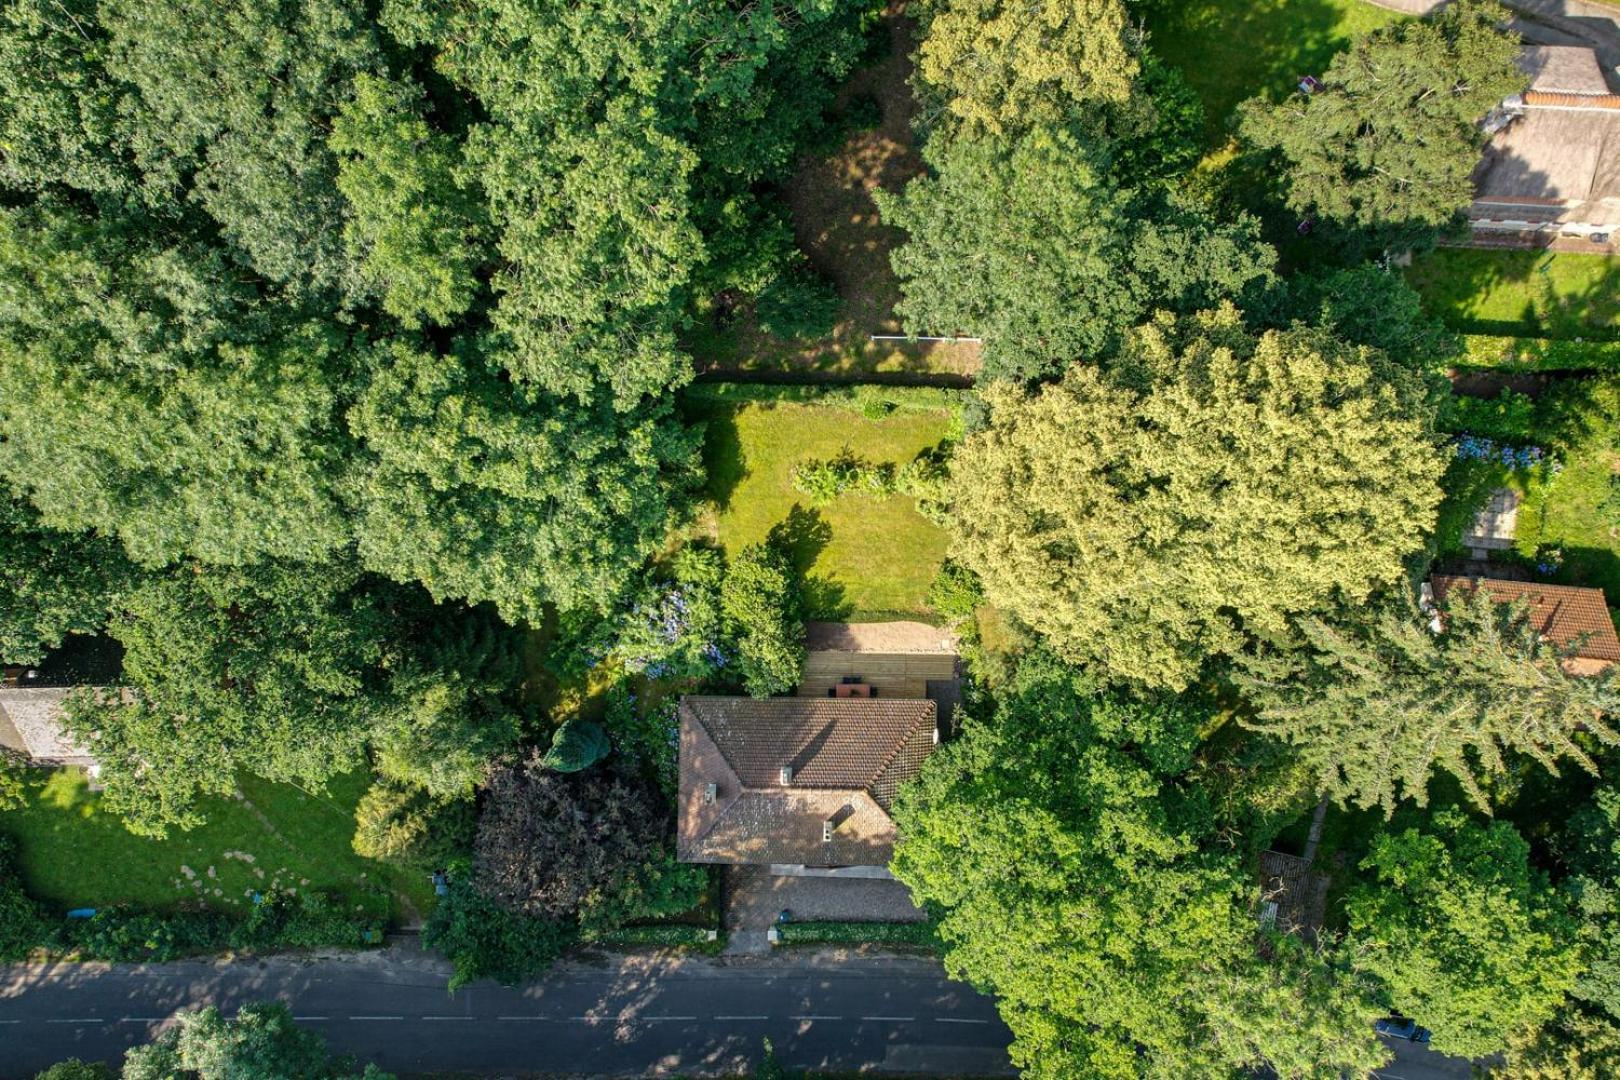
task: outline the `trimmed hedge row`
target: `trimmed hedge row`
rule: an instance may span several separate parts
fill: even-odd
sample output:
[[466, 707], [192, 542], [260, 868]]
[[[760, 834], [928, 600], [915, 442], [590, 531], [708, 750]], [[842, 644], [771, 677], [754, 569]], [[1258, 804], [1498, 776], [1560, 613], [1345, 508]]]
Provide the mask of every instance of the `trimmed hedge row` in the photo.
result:
[[682, 392], [687, 399], [728, 403], [763, 402], [781, 402], [846, 408], [873, 419], [897, 412], [958, 412], [968, 398], [970, 391], [953, 389], [865, 384], [853, 385], [815, 385], [717, 381], [690, 384]]
[[710, 928], [687, 924], [657, 924], [655, 925], [627, 926], [604, 932], [590, 939], [592, 944], [621, 947], [644, 946], [661, 946], [691, 948], [702, 952], [717, 953], [725, 947], [725, 936], [721, 934], [711, 941], [709, 934], [713, 932]]
[[806, 921], [782, 923], [777, 926], [780, 943], [786, 945], [819, 943], [876, 944], [904, 945], [934, 948], [940, 944], [935, 925], [932, 921], [906, 923], [849, 921]]
[[1464, 335], [1464, 354], [1455, 365], [1462, 368], [1493, 369], [1530, 372], [1541, 371], [1579, 371], [1620, 369], [1620, 341], [1581, 341], [1483, 335]]

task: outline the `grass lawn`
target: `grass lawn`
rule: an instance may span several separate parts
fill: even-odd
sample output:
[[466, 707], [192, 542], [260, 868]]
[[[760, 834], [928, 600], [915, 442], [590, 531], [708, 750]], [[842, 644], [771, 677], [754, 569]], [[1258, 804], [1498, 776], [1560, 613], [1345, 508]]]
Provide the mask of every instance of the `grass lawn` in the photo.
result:
[[84, 775], [76, 770], [41, 771], [30, 783], [28, 804], [0, 814], [0, 832], [17, 838], [28, 892], [57, 908], [108, 906], [122, 902], [160, 909], [199, 903], [222, 910], [241, 910], [250, 904], [247, 894], [253, 890], [324, 890], [377, 916], [396, 919], [425, 910], [431, 899], [431, 884], [352, 853], [353, 809], [371, 780], [365, 769], [333, 779], [324, 792], [307, 793], [296, 787], [243, 777], [239, 786], [243, 799], [209, 799], [200, 807], [208, 823], [188, 832], [173, 831], [168, 840], [150, 840], [130, 834], [116, 817], [101, 811], [99, 797], [88, 791]]
[[1300, 76], [1321, 74], [1332, 58], [1355, 37], [1404, 17], [1362, 0], [1180, 0], [1149, 19], [1150, 46], [1162, 59], [1181, 69], [1205, 105], [1207, 147], [1214, 149], [1226, 141], [1229, 123], [1240, 101], [1262, 94], [1276, 98], [1293, 91]]
[[1459, 332], [1561, 339], [1620, 338], [1620, 257], [1538, 251], [1442, 248], [1416, 261], [1408, 272], [1409, 281], [1421, 293], [1426, 309]]
[[760, 540], [779, 524], [789, 528], [800, 569], [809, 580], [810, 617], [867, 619], [928, 614], [927, 592], [942, 562], [947, 542], [943, 531], [916, 512], [912, 498], [899, 495], [882, 498], [849, 493], [818, 509], [792, 485], [791, 472], [801, 461], [830, 458], [846, 447], [872, 462], [903, 465], [949, 436], [954, 421], [948, 411], [900, 410], [881, 420], [871, 420], [851, 408], [772, 401], [697, 400], [691, 406], [709, 423], [704, 453], [712, 509], [706, 523], [716, 540], [729, 551]]
[[1549, 484], [1532, 484], [1518, 515], [1516, 546], [1519, 555], [1533, 559], [1545, 545], [1561, 548], [1564, 562], [1553, 580], [1560, 583], [1602, 588], [1612, 606], [1620, 601], [1620, 539], [1598, 509], [1609, 489], [1610, 478], [1620, 467], [1620, 456], [1606, 443], [1584, 445], [1568, 455], [1563, 473]]
[[[853, 132], [828, 154], [809, 154], [781, 191], [791, 214], [798, 242], [817, 272], [835, 284], [842, 302], [833, 335], [818, 341], [785, 341], [758, 329], [749, 313], [722, 330], [706, 325], [686, 343], [702, 368], [739, 371], [760, 370], [813, 372], [834, 375], [902, 372], [971, 375], [979, 369], [978, 345], [970, 343], [871, 342], [871, 335], [903, 332], [892, 312], [901, 292], [889, 264], [889, 254], [904, 238], [900, 231], [882, 223], [871, 193], [878, 188], [896, 192], [924, 169], [911, 130], [916, 106], [908, 83], [914, 28], [909, 19], [891, 10], [876, 33], [888, 33], [888, 47], [877, 62], [856, 72], [840, 91], [839, 108], [857, 99], [875, 99], [882, 116], [875, 128]], [[959, 328], [938, 328], [927, 332], [947, 336]]]

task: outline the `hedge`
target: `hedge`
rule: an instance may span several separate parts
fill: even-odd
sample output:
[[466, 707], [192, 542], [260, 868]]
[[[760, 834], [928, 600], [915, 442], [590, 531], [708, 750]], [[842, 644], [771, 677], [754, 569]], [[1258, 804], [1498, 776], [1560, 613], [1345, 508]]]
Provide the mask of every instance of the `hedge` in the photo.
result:
[[935, 948], [940, 944], [935, 925], [932, 921], [902, 923], [891, 922], [837, 921], [784, 922], [777, 926], [779, 942], [784, 945], [822, 943], [872, 944], [903, 945]]
[[712, 381], [691, 384], [682, 391], [688, 400], [726, 403], [781, 402], [844, 408], [859, 412], [871, 419], [896, 412], [958, 412], [969, 397], [971, 391], [943, 388], [865, 384], [853, 385], [820, 385]]
[[718, 953], [726, 944], [724, 934], [718, 934], [714, 940], [710, 939], [711, 928], [688, 924], [654, 924], [656, 925], [628, 926], [604, 932], [590, 939], [592, 944], [623, 947], [642, 946], [662, 946], [691, 948], [701, 952]]
[[1583, 341], [1483, 335], [1464, 335], [1465, 350], [1455, 366], [1463, 368], [1521, 371], [1580, 371], [1620, 369], [1620, 341]]

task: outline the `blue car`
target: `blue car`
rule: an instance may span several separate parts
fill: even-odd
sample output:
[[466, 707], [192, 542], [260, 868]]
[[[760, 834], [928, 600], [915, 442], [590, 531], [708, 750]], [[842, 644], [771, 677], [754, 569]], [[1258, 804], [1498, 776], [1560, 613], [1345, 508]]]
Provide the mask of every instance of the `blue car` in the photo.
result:
[[1415, 1043], [1425, 1044], [1430, 1041], [1430, 1033], [1428, 1029], [1418, 1026], [1413, 1020], [1395, 1017], [1391, 1017], [1375, 1022], [1375, 1031], [1380, 1035], [1408, 1040]]

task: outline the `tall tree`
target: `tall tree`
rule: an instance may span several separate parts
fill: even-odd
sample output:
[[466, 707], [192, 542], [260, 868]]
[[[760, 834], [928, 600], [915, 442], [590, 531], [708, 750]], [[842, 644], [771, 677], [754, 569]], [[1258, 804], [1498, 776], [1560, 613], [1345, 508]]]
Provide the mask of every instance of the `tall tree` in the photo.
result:
[[0, 213], [0, 381], [8, 388], [0, 401], [0, 470], [38, 507], [45, 525], [67, 531], [95, 530], [120, 538], [135, 561], [156, 566], [190, 555], [217, 564], [241, 564], [268, 557], [318, 560], [346, 541], [349, 529], [337, 495], [350, 447], [336, 414], [347, 383], [348, 332], [341, 326], [266, 309], [219, 252], [192, 240], [162, 237], [150, 219], [106, 213], [92, 220], [63, 203], [50, 201]]
[[125, 646], [124, 673], [129, 695], [87, 695], [68, 710], [67, 727], [102, 762], [106, 805], [139, 834], [162, 836], [173, 826], [188, 828], [203, 822], [195, 804], [199, 796], [231, 793], [239, 769], [272, 779], [316, 784], [353, 767], [370, 735], [394, 713], [388, 682], [390, 612], [360, 587], [358, 571], [335, 564], [320, 566], [269, 564], [234, 571], [186, 564], [150, 578], [128, 593], [108, 629]]
[[[1559, 884], [1570, 898], [1581, 925], [1584, 960], [1573, 994], [1594, 1009], [1607, 1013], [1610, 1024], [1620, 1024], [1620, 789], [1605, 783], [1571, 815], [1559, 834], [1557, 848], [1567, 874]], [[1615, 1050], [1620, 1053], [1620, 1040], [1616, 1040]]]
[[1258, 241], [1252, 220], [1219, 225], [1187, 205], [1119, 191], [1107, 178], [1106, 154], [1061, 131], [1039, 130], [1010, 142], [994, 139], [959, 140], [932, 152], [937, 175], [914, 179], [899, 197], [876, 193], [885, 221], [906, 230], [908, 239], [891, 256], [904, 293], [897, 310], [910, 331], [922, 334], [973, 333], [983, 337], [986, 376], [1028, 380], [1062, 370], [1075, 360], [1099, 358], [1155, 306], [1179, 310], [1207, 307], [1270, 283], [1273, 253]]
[[[1385, 1055], [1370, 1031], [1373, 1005], [1309, 953], [1280, 942], [1275, 965], [1256, 954], [1258, 887], [1234, 855], [1207, 848], [1209, 820], [1181, 814], [1163, 775], [1185, 769], [1206, 714], [1178, 703], [1107, 698], [1048, 660], [1022, 665], [989, 722], [968, 720], [962, 737], [936, 751], [919, 780], [902, 791], [894, 807], [901, 838], [891, 867], [920, 901], [939, 906], [947, 970], [996, 995], [1014, 1035], [1013, 1059], [1029, 1078], [1217, 1076], [1269, 1067], [1284, 1077], [1325, 1077], [1379, 1066]], [[1262, 1021], [1253, 1016], [1255, 1001], [1271, 1002]]]
[[1610, 672], [1594, 677], [1573, 676], [1563, 669], [1568, 652], [1542, 640], [1524, 607], [1495, 603], [1482, 589], [1451, 594], [1442, 633], [1412, 603], [1385, 605], [1371, 615], [1358, 611], [1352, 620], [1303, 619], [1300, 626], [1307, 645], [1303, 656], [1255, 665], [1244, 681], [1261, 705], [1257, 718], [1244, 723], [1292, 743], [1314, 772], [1320, 790], [1341, 802], [1393, 811], [1402, 798], [1424, 803], [1433, 772], [1438, 768], [1453, 776], [1481, 810], [1489, 806], [1481, 781], [1504, 771], [1508, 752], [1527, 755], [1556, 773], [1558, 759], [1569, 758], [1594, 773], [1597, 767], [1580, 743], [1583, 737], [1616, 743], [1620, 736], [1608, 720], [1620, 707], [1620, 684]]
[[329, 1057], [325, 1038], [297, 1026], [290, 1010], [283, 1002], [246, 1004], [230, 1019], [213, 1007], [179, 1014], [178, 1023], [157, 1036], [151, 1043], [129, 1050], [122, 1074], [123, 1080], [224, 1080], [239, 1077], [298, 1077], [310, 1080], [391, 1080], [389, 1075], [369, 1065], [360, 1075], [341, 1068]]
[[473, 355], [446, 358], [408, 342], [398, 340], [374, 351], [370, 381], [349, 413], [349, 423], [367, 450], [354, 490], [360, 555], [367, 567], [401, 581], [420, 581], [435, 598], [493, 602], [508, 621], [539, 621], [545, 606], [605, 605], [618, 596], [636, 566], [664, 542], [674, 500], [682, 498], [696, 477], [696, 437], [675, 423], [667, 403], [620, 413], [605, 405], [581, 407], [549, 397], [531, 402]]
[[1573, 985], [1580, 962], [1574, 924], [1543, 876], [1529, 866], [1529, 846], [1509, 824], [1500, 821], [1481, 827], [1453, 808], [1438, 812], [1423, 827], [1379, 834], [1361, 867], [1368, 877], [1345, 898], [1352, 963], [1379, 981], [1386, 1003], [1432, 1030], [1435, 1050], [1472, 1059], [1501, 1051], [1515, 1033], [1540, 1026], [1551, 1018]]
[[0, 592], [6, 599], [0, 605], [0, 660], [7, 664], [38, 663], [70, 633], [92, 634], [100, 630], [107, 620], [109, 606], [136, 580], [136, 572], [116, 542], [94, 535], [60, 533], [43, 527], [33, 509], [21, 500], [0, 495]]
[[356, 78], [354, 97], [343, 105], [332, 126], [329, 145], [339, 156], [337, 186], [348, 202], [350, 216], [345, 226], [345, 241], [366, 282], [380, 292], [382, 308], [410, 329], [426, 322], [445, 324], [471, 306], [479, 286], [474, 272], [484, 256], [478, 241], [481, 204], [458, 178], [459, 149], [451, 137], [431, 129], [420, 116], [422, 94], [413, 86], [362, 73]]
[[1346, 346], [1321, 331], [1301, 327], [1254, 337], [1231, 308], [1194, 318], [1161, 317], [1135, 334], [1110, 376], [1082, 366], [1032, 396], [1005, 389], [986, 395], [993, 409], [988, 427], [967, 437], [953, 462], [954, 556], [981, 576], [987, 600], [1039, 632], [1067, 658], [1097, 662], [1122, 677], [1175, 688], [1192, 682], [1207, 656], [1236, 654], [1252, 637], [1285, 635], [1292, 619], [1344, 598], [1363, 600], [1376, 585], [1400, 579], [1403, 559], [1421, 548], [1434, 517], [1444, 465], [1433, 435], [1433, 412], [1425, 379], [1371, 350]]
[[1429, 19], [1404, 21], [1364, 36], [1338, 55], [1322, 77], [1322, 89], [1275, 104], [1252, 100], [1242, 109], [1242, 132], [1253, 147], [1276, 152], [1286, 163], [1289, 207], [1342, 226], [1386, 232], [1408, 240], [1450, 223], [1472, 198], [1471, 175], [1485, 140], [1478, 121], [1506, 98], [1524, 89], [1526, 79], [1516, 66], [1518, 36], [1503, 31], [1508, 12], [1491, 0], [1458, 0]]
[[916, 78], [922, 99], [940, 114], [937, 122], [953, 137], [1005, 136], [1045, 124], [1063, 124], [1097, 104], [1122, 102], [1131, 94], [1139, 66], [1139, 45], [1129, 27], [1122, 0], [1039, 0], [1035, 4], [996, 0], [932, 0], [918, 8], [922, 31]]
[[336, 186], [336, 162], [325, 137], [338, 104], [351, 96], [355, 74], [378, 67], [380, 55], [365, 4], [357, 0], [176, 0], [156, 7], [141, 0], [99, 0], [95, 16], [110, 37], [104, 64], [115, 85], [96, 89], [119, 94], [120, 130], [141, 171], [142, 183], [150, 200], [198, 204], [217, 225], [235, 257], [266, 279], [302, 293], [337, 298], [358, 290], [359, 276], [343, 245], [345, 203]]

